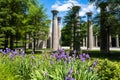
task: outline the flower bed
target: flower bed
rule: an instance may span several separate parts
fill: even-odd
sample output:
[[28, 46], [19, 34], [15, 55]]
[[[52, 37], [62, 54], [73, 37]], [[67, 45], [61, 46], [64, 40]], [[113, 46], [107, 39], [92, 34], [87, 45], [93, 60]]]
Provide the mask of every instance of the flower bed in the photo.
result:
[[[45, 53], [37, 55], [32, 52], [31, 54], [27, 55], [25, 53], [23, 49], [17, 50], [18, 49], [12, 50], [11, 50], [7, 48], [4, 50], [0, 50], [0, 71], [0, 79], [3, 80], [100, 80], [98, 79], [107, 80], [119, 80], [120, 78], [120, 76], [117, 74], [120, 74], [120, 68], [119, 63], [106, 60], [105, 61], [100, 59], [95, 60], [93, 59], [91, 60], [89, 55], [87, 53], [79, 54], [79, 56], [76, 56], [76, 51], [74, 51], [72, 56], [69, 56], [69, 53], [61, 49], [54, 53], [48, 54]], [[109, 76], [114, 75], [111, 77]], [[116, 65], [113, 64], [115, 63]]]

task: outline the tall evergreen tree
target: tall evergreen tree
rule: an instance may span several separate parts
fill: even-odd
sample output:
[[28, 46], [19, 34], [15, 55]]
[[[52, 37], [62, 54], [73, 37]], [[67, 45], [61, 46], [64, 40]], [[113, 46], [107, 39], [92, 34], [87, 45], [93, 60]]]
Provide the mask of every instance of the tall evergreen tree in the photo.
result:
[[111, 24], [113, 24], [113, 23], [110, 18], [111, 15], [113, 15], [113, 13], [116, 13], [115, 9], [119, 7], [120, 4], [118, 0], [103, 0], [105, 1], [101, 0], [90, 0], [91, 2], [95, 2], [95, 5], [98, 7], [100, 7], [100, 40], [101, 38], [100, 43], [100, 47], [101, 53], [107, 53], [105, 52], [109, 53], [109, 38], [110, 28], [112, 27]]
[[[47, 32], [48, 35], [48, 27], [49, 29], [48, 24], [49, 24], [47, 20], [47, 15], [45, 13], [44, 8], [43, 6], [39, 4], [37, 0], [0, 0], [0, 34], [1, 32], [0, 36], [0, 40], [2, 40], [4, 39], [1, 39], [1, 34], [4, 34], [4, 36], [2, 36], [5, 39], [3, 43], [0, 43], [0, 44], [4, 44], [4, 48], [9, 47], [10, 44], [10, 48], [13, 49], [14, 45], [15, 41], [16, 42], [16, 46], [18, 46], [18, 41], [22, 39], [26, 41], [26, 36], [27, 38], [26, 34], [29, 34], [33, 39], [34, 37], [34, 41], [35, 43], [35, 39], [39, 37], [41, 32], [45, 32], [45, 36]], [[44, 31], [41, 31], [42, 30]]]
[[[65, 27], [67, 28], [64, 28], [63, 32], [66, 33], [65, 31], [68, 30], [67, 32], [71, 32], [69, 33], [70, 37], [70, 40], [67, 41], [70, 42], [70, 48], [77, 51], [77, 54], [80, 50], [80, 18], [78, 13], [80, 8], [79, 6], [73, 6], [72, 9], [69, 10], [64, 19], [64, 23], [67, 25]], [[66, 35], [65, 37], [64, 35], [64, 39], [66, 37], [68, 40], [69, 38], [67, 34]]]

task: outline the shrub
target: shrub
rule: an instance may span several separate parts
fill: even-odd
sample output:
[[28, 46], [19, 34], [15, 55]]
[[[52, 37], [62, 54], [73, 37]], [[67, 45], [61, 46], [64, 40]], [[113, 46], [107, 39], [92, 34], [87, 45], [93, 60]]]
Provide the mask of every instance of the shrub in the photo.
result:
[[96, 69], [99, 71], [97, 71], [99, 75], [99, 76], [101, 79], [102, 80], [120, 80], [120, 63], [116, 62], [114, 62], [110, 61], [106, 59], [104, 60], [99, 60], [99, 63]]

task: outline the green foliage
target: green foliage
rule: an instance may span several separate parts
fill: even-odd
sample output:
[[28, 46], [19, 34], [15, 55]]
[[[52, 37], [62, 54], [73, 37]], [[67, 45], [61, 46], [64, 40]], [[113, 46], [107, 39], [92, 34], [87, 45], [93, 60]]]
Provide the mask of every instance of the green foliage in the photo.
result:
[[[80, 7], [78, 6], [72, 6], [72, 7], [67, 13], [65, 17], [64, 15], [64, 20], [65, 26], [64, 27], [66, 28], [63, 28], [62, 33], [62, 44], [65, 46], [70, 46], [73, 47], [71, 46], [73, 42], [73, 46], [74, 50], [76, 47], [77, 51], [79, 46], [80, 47], [79, 43], [80, 45], [80, 23], [79, 19], [78, 14]], [[66, 45], [64, 44], [67, 43]]]
[[[72, 72], [71, 77], [72, 77], [77, 80], [99, 80], [98, 76], [97, 78], [97, 73], [95, 72], [90, 71], [90, 65], [93, 63], [90, 61], [83, 62], [78, 59], [77, 61], [75, 58], [71, 58], [71, 62], [64, 62], [64, 60], [57, 60], [49, 57], [49, 55], [45, 55], [44, 54], [45, 58], [43, 56], [42, 61], [40, 66], [36, 66], [32, 73], [31, 72], [31, 77], [32, 79], [30, 80], [52, 80], [50, 79], [55, 80], [61, 80], [65, 79], [68, 75], [67, 75], [70, 69], [72, 68]], [[43, 64], [45, 65], [42, 65]]]
[[[44, 6], [40, 4], [39, 4], [38, 0], [3, 0], [5, 1], [0, 0], [0, 29], [1, 27], [0, 32], [1, 32], [5, 35], [4, 40], [7, 40], [4, 42], [2, 42], [4, 47], [8, 47], [9, 44], [11, 49], [12, 48], [14, 44], [14, 42], [16, 42], [16, 46], [18, 42], [22, 40], [21, 39], [26, 41], [26, 37], [28, 37], [25, 35], [33, 35], [29, 37], [32, 37], [30, 38], [39, 39], [37, 38], [42, 39], [40, 38], [45, 39], [46, 39], [48, 35], [49, 31], [49, 26], [50, 22], [49, 21], [48, 23], [47, 16], [45, 13]], [[39, 37], [41, 32], [44, 32], [45, 33], [44, 37]]]
[[97, 73], [98, 71], [98, 75], [101, 79], [102, 80], [119, 80], [120, 78], [120, 74], [119, 76], [120, 72], [120, 63], [116, 62], [114, 62], [110, 61], [106, 59], [104, 60], [99, 60], [99, 63], [97, 68], [95, 69], [98, 69]]
[[14, 56], [14, 58], [10, 58], [10, 55], [6, 56], [8, 55], [4, 55], [1, 59], [0, 64], [0, 71], [1, 69], [0, 75], [0, 79], [3, 80], [17, 80], [15, 79], [19, 80], [23, 80], [30, 79], [30, 74], [32, 69], [30, 68], [32, 68], [31, 65], [32, 67], [30, 60], [31, 62], [31, 58], [28, 58], [31, 56], [23, 57], [22, 57], [18, 55]]
[[95, 71], [93, 73], [90, 69], [91, 64], [93, 64], [94, 63], [89, 60], [86, 60], [86, 62], [82, 62], [81, 60], [74, 57], [67, 58], [71, 61], [70, 62], [66, 61], [65, 61], [62, 59], [58, 60], [51, 55], [50, 54], [42, 53], [44, 54], [34, 56], [33, 54], [27, 55], [21, 55], [21, 52], [17, 51], [17, 53], [13, 54], [14, 52], [13, 53], [11, 52], [5, 54], [3, 53], [1, 54], [0, 52], [0, 71], [1, 69], [0, 78], [2, 80], [24, 80], [28, 79], [33, 80], [62, 80], [66, 78], [67, 77], [70, 70], [71, 68], [72, 70], [72, 72], [71, 77], [72, 77], [78, 80], [98, 80], [98, 79], [97, 75]]
[[4, 57], [4, 59], [0, 59], [0, 72], [1, 70], [0, 75], [0, 79], [3, 80], [14, 80], [14, 74], [13, 76], [14, 72], [14, 67], [11, 66], [15, 66], [14, 65], [12, 61], [11, 63], [8, 57]]
[[0, 38], [0, 47], [3, 48], [4, 38], [4, 34], [1, 33]]
[[[110, 28], [110, 32], [112, 35], [116, 34], [120, 34], [119, 32], [120, 32], [119, 28], [120, 22], [119, 16], [120, 14], [120, 10], [119, 12], [120, 6], [119, 8], [120, 4], [118, 1], [119, 0], [109, 0], [105, 1], [101, 0], [90, 0], [91, 2], [95, 2], [96, 7], [100, 7], [101, 9], [102, 10], [104, 8], [104, 13], [103, 17], [105, 18], [105, 23], [104, 23], [99, 20], [103, 19], [100, 17], [103, 13], [103, 11], [101, 11], [100, 12], [102, 13], [97, 14], [94, 19], [93, 21], [94, 21], [96, 25], [97, 22], [97, 25], [101, 25], [104, 24], [104, 27], [110, 27], [109, 30]], [[105, 3], [106, 5], [107, 6], [104, 5]], [[101, 6], [102, 5], [104, 6]]]
[[[119, 80], [120, 78], [120, 63], [115, 61], [111, 61], [106, 59], [97, 59], [97, 60], [93, 58], [92, 59], [88, 58], [85, 59], [85, 61], [80, 60], [85, 57], [80, 58], [77, 56], [76, 58], [74, 55], [64, 58], [66, 54], [64, 55], [59, 53], [59, 57], [56, 54], [58, 53], [49, 54], [45, 53], [39, 54], [33, 54], [26, 55], [22, 53], [21, 54], [21, 50], [19, 51], [17, 51], [17, 53], [13, 51], [5, 54], [4, 52], [2, 53], [0, 53], [0, 73], [0, 80], [27, 80], [25, 79], [32, 80], [63, 80], [67, 78], [68, 77], [74, 78], [76, 80]], [[97, 61], [97, 66], [95, 62], [95, 61]], [[80, 54], [83, 55], [85, 56], [85, 54]], [[63, 58], [60, 58], [62, 56]]]
[[89, 23], [85, 22], [83, 23], [82, 23], [80, 28], [81, 32], [80, 30], [81, 36], [82, 37], [86, 37], [87, 35], [88, 24]]
[[70, 46], [71, 42], [71, 31], [69, 26], [64, 26], [62, 29], [61, 33], [62, 35], [62, 39], [61, 37], [62, 41], [62, 46]]

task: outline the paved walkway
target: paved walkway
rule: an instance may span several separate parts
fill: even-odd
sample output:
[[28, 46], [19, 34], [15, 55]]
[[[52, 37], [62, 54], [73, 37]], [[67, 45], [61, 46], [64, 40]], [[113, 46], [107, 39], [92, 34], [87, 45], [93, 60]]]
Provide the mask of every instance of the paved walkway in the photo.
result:
[[[109, 49], [112, 50], [120, 51], [120, 48], [112, 47]], [[92, 51], [93, 50], [100, 50], [100, 47], [93, 47]], [[87, 49], [87, 47], [81, 47], [81, 49]]]
[[[120, 51], [120, 48], [112, 47], [109, 49], [112, 50]], [[92, 51], [93, 50], [100, 50], [100, 47], [93, 47]], [[71, 49], [69, 47], [65, 46], [61, 47], [64, 49]], [[86, 47], [81, 47], [81, 49], [86, 50], [88, 48]]]

